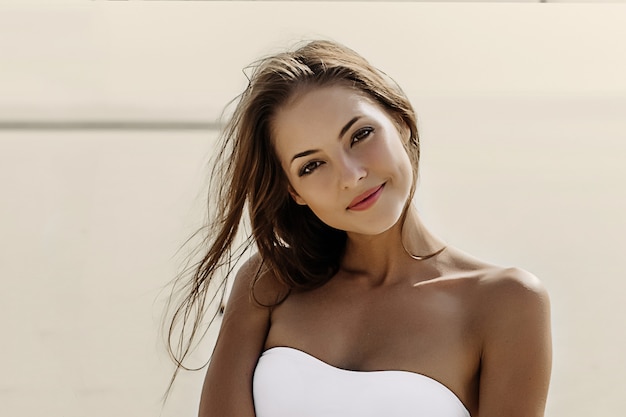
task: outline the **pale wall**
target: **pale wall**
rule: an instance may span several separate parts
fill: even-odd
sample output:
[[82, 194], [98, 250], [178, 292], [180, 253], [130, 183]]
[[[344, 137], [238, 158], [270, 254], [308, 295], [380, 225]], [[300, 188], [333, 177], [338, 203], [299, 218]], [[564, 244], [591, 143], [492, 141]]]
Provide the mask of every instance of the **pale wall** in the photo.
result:
[[[624, 5], [454, 5], [353, 3], [145, 3], [98, 3], [57, 6], [0, 5], [0, 127], [8, 121], [155, 120], [211, 122], [247, 82], [240, 70], [258, 56], [275, 51], [301, 38], [330, 37], [353, 47], [395, 78], [408, 92], [419, 114], [424, 150], [418, 204], [431, 227], [451, 243], [488, 260], [529, 269], [542, 279], [552, 296], [555, 358], [547, 416], [621, 416], [626, 404], [626, 364], [621, 355], [626, 351], [623, 253], [626, 248], [626, 106], [625, 9]], [[165, 416], [192, 416], [195, 412], [203, 373], [182, 375], [170, 401], [162, 411], [159, 401], [171, 370], [157, 332], [164, 297], [160, 290], [179, 269], [182, 256], [175, 251], [202, 220], [203, 189], [216, 132], [209, 130], [154, 131], [0, 130], [0, 232], [1, 325], [5, 335], [0, 348], [0, 414], [20, 416]], [[206, 345], [195, 358], [203, 359], [211, 349]]]

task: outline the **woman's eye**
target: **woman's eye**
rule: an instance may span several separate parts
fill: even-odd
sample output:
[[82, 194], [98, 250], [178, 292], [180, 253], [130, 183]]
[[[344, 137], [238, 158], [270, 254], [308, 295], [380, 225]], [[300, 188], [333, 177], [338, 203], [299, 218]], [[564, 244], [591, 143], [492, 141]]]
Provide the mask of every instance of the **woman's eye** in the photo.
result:
[[353, 135], [351, 144], [357, 143], [358, 142], [368, 137], [374, 130], [373, 128], [369, 127], [358, 130], [354, 135]]
[[299, 176], [302, 176], [307, 175], [311, 173], [323, 163], [322, 161], [311, 161], [306, 164], [301, 168], [299, 172]]

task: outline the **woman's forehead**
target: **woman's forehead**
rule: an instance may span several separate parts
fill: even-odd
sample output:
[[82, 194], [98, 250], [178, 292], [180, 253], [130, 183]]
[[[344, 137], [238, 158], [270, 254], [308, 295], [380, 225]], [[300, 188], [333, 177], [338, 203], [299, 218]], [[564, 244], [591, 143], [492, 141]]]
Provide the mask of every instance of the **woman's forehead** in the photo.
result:
[[359, 90], [341, 85], [332, 85], [320, 87], [310, 87], [300, 92], [277, 110], [276, 114], [273, 120], [273, 129], [278, 130], [306, 130], [312, 123], [317, 123], [321, 129], [330, 128], [332, 124], [344, 122], [345, 118], [354, 113], [371, 113], [380, 111], [380, 106], [368, 96]]
[[281, 158], [284, 148], [290, 149], [301, 144], [313, 144], [322, 137], [339, 137], [343, 126], [354, 117], [380, 115], [381, 109], [374, 101], [361, 91], [341, 85], [333, 85], [321, 87], [311, 87], [301, 92], [278, 110], [272, 120], [272, 140]]

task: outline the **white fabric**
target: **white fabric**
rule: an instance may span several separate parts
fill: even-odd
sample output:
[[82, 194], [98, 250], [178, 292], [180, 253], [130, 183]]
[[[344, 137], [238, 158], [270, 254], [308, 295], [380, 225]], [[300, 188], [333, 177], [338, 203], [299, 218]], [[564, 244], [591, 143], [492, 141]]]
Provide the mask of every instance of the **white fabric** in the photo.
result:
[[256, 417], [470, 417], [470, 414], [455, 394], [438, 381], [420, 374], [406, 371], [351, 371], [334, 367], [300, 350], [286, 347], [275, 347], [264, 352], [258, 361], [253, 380], [253, 389]]

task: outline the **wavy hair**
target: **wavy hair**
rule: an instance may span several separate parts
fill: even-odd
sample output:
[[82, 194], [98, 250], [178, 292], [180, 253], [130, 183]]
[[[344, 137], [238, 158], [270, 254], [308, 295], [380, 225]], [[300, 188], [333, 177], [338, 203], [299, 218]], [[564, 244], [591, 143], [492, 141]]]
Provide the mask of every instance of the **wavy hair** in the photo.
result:
[[[288, 192], [288, 180], [273, 147], [271, 124], [279, 108], [284, 105], [301, 89], [340, 84], [362, 92], [387, 111], [399, 128], [408, 128], [410, 135], [404, 144], [413, 166], [414, 173], [411, 198], [414, 194], [420, 152], [416, 116], [408, 99], [397, 84], [354, 51], [338, 43], [322, 40], [307, 43], [297, 49], [266, 57], [253, 64], [248, 86], [239, 97], [233, 114], [222, 132], [217, 159], [211, 174], [209, 209], [210, 219], [203, 258], [186, 274], [178, 278], [177, 283], [184, 294], [182, 300], [173, 313], [168, 335], [168, 349], [177, 366], [172, 382], [180, 368], [188, 369], [182, 364], [199, 335], [200, 324], [206, 311], [206, 299], [220, 270], [226, 267], [226, 276], [233, 271], [233, 266], [246, 248], [255, 245], [262, 260], [262, 269], [272, 275], [289, 290], [307, 290], [321, 286], [337, 272], [346, 242], [346, 233], [328, 226], [318, 219], [308, 207], [296, 204]], [[248, 213], [251, 229], [242, 247], [234, 248], [245, 209]], [[173, 334], [178, 325], [183, 327], [175, 345]], [[261, 272], [260, 268], [250, 290], [254, 301], [254, 286]], [[223, 280], [217, 287], [223, 289], [225, 285]], [[208, 304], [216, 300], [214, 294]]]

